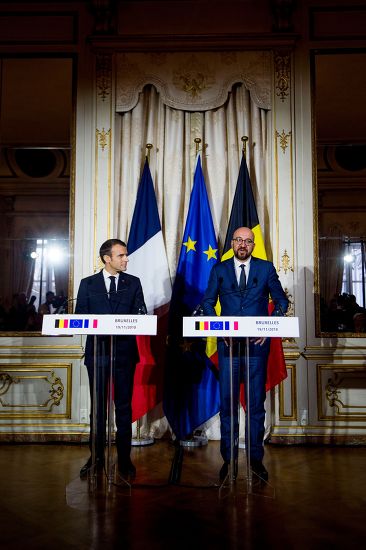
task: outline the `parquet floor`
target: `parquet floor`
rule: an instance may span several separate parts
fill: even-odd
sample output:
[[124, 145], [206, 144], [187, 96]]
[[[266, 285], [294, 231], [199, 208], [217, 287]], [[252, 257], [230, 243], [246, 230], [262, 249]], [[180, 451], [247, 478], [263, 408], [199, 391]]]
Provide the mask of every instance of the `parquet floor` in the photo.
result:
[[88, 456], [88, 447], [81, 445], [2, 445], [0, 449], [0, 546], [5, 549], [115, 549], [217, 549], [319, 549], [329, 548], [350, 549], [366, 548], [366, 447], [293, 447], [266, 445], [266, 465], [276, 494], [248, 495], [244, 456], [240, 459], [238, 479], [232, 491], [228, 488], [219, 494], [217, 474], [221, 464], [218, 442], [211, 442], [205, 447], [184, 450], [182, 474], [178, 486], [169, 482], [174, 446], [168, 441], [156, 441], [153, 446], [133, 448], [133, 460], [137, 468], [137, 477], [130, 493], [122, 487], [103, 488], [103, 479], [94, 495], [89, 493], [86, 482], [79, 482], [78, 472]]

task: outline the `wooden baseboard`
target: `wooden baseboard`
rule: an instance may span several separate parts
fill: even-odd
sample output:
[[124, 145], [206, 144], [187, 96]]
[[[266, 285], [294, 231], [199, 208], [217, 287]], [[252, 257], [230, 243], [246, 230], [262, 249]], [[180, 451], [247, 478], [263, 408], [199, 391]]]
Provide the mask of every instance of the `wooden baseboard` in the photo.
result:
[[291, 435], [271, 435], [268, 444], [283, 445], [332, 445], [349, 446], [366, 445], [366, 435]]
[[83, 444], [89, 442], [89, 434], [61, 434], [53, 433], [55, 434], [47, 433], [0, 433], [0, 443], [12, 443], [16, 444], [29, 443], [64, 443], [68, 444], [72, 443]]

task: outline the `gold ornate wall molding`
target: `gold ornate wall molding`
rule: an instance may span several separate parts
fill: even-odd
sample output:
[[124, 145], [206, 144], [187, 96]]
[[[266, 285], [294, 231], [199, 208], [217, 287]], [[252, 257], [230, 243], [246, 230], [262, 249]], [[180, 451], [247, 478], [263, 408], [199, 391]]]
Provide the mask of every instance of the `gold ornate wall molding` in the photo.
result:
[[176, 109], [192, 111], [204, 111], [220, 107], [224, 104], [232, 87], [236, 83], [242, 83], [250, 90], [252, 99], [260, 108], [271, 109], [271, 53], [258, 51], [240, 52], [185, 52], [163, 53], [125, 53], [116, 55], [116, 112], [125, 112], [131, 110], [137, 104], [139, 94], [145, 85], [152, 84], [157, 88], [165, 104]]
[[281, 133], [280, 134], [277, 130], [276, 133], [276, 138], [279, 138], [280, 144], [280, 146], [283, 152], [284, 155], [288, 147], [288, 143], [290, 138], [291, 138], [292, 133], [290, 130], [287, 134], [284, 129], [283, 129]]
[[279, 420], [282, 421], [297, 421], [297, 403], [296, 380], [296, 364], [291, 364], [293, 365], [286, 364], [286, 367], [288, 375], [287, 379], [282, 382], [279, 386]]
[[111, 128], [106, 131], [103, 127], [101, 131], [97, 129], [96, 130], [96, 135], [98, 144], [102, 152], [104, 152], [105, 148], [108, 147], [109, 148], [111, 144]]
[[289, 52], [284, 52], [278, 51], [274, 53], [275, 73], [275, 79], [276, 95], [280, 98], [281, 102], [285, 102], [289, 97], [291, 84], [291, 57]]
[[37, 364], [29, 363], [23, 363], [19, 365], [2, 365], [0, 376], [0, 419], [11, 418], [15, 419], [50, 418], [71, 418], [71, 363], [57, 363]]
[[280, 272], [282, 270], [286, 275], [288, 271], [294, 272], [294, 270], [291, 264], [291, 260], [289, 255], [288, 254], [286, 248], [281, 258], [281, 263], [279, 269]]
[[112, 56], [104, 54], [98, 54], [96, 57], [96, 78], [97, 94], [100, 100], [104, 101], [111, 95], [112, 83]]
[[295, 310], [294, 299], [293, 295], [289, 292], [289, 289], [285, 287], [284, 290], [289, 301], [288, 308], [286, 315], [287, 316], [291, 317], [295, 315]]
[[318, 411], [318, 420], [347, 421], [366, 422], [366, 369], [363, 363], [344, 363], [340, 365], [330, 364], [317, 364], [317, 389]]

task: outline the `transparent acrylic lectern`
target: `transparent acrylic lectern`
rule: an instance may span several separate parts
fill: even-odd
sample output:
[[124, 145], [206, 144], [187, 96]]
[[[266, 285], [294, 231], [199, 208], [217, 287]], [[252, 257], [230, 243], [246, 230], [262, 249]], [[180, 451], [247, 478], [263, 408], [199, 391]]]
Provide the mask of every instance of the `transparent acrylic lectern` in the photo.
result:
[[[113, 381], [114, 365], [114, 356], [115, 336], [136, 335], [157, 335], [157, 315], [135, 315], [105, 314], [101, 315], [85, 314], [68, 314], [66, 315], [47, 315], [43, 316], [42, 334], [54, 336], [86, 335], [94, 337], [94, 369], [92, 394], [93, 398], [91, 444], [91, 467], [88, 473], [88, 489], [91, 493], [97, 488], [96, 445], [96, 435], [98, 411], [96, 406], [98, 401], [96, 397], [98, 389], [97, 384], [98, 377], [96, 372], [99, 352], [97, 344], [97, 336], [110, 335], [110, 343], [109, 381]], [[116, 475], [111, 453], [112, 437], [113, 407], [113, 384], [109, 382], [107, 397], [107, 426], [106, 437], [107, 441], [105, 462], [106, 468], [107, 488], [110, 489], [115, 480]], [[128, 485], [127, 481], [123, 482]]]
[[[233, 338], [239, 338], [244, 339], [246, 346], [245, 358], [246, 380], [245, 394], [247, 421], [247, 445], [246, 452], [247, 474], [247, 494], [253, 493], [253, 478], [256, 474], [252, 472], [250, 461], [250, 375], [249, 339], [266, 337], [299, 337], [299, 327], [298, 318], [294, 317], [229, 317], [202, 316], [198, 317], [183, 317], [183, 337], [218, 337], [225, 338], [229, 346], [230, 376], [231, 425], [230, 434], [230, 464], [227, 476], [220, 487], [220, 492], [229, 482], [229, 488], [233, 491], [234, 480], [235, 448], [234, 433], [233, 410], [234, 399], [233, 390], [234, 385], [233, 374]], [[267, 481], [260, 479], [265, 484], [269, 485]]]

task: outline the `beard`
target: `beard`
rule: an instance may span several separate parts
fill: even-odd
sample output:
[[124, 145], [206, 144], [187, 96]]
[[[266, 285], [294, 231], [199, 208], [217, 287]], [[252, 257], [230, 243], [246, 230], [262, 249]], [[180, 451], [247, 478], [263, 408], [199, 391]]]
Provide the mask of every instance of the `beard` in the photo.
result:
[[234, 250], [234, 255], [237, 259], [241, 261], [245, 260], [249, 258], [251, 254], [248, 249], [242, 248], [238, 248], [235, 252]]

